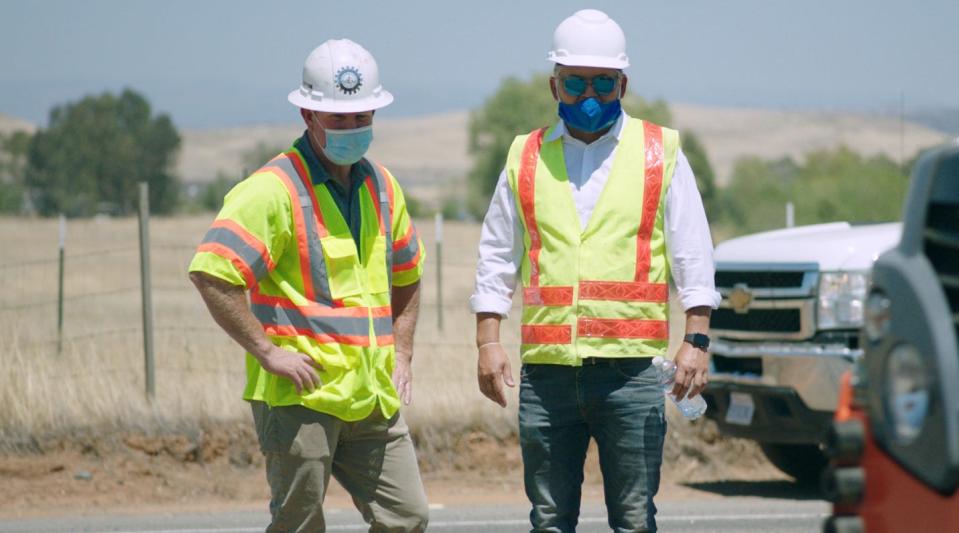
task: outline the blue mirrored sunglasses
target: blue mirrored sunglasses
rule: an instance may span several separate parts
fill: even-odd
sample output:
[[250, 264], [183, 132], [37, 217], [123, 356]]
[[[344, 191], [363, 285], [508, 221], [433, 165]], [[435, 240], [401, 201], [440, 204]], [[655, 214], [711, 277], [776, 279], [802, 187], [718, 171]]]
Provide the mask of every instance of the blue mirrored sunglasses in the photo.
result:
[[570, 96], [581, 96], [591, 84], [597, 95], [606, 95], [611, 93], [614, 89], [619, 77], [606, 75], [598, 75], [591, 78], [586, 78], [574, 75], [560, 78], [564, 89]]

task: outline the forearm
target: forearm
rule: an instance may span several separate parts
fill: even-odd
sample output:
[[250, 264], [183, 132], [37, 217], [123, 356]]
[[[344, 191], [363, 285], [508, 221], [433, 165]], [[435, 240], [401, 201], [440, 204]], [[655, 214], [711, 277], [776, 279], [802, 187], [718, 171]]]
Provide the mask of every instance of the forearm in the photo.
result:
[[707, 306], [699, 306], [690, 308], [686, 312], [685, 334], [698, 333], [707, 334], [709, 329], [709, 323], [711, 312], [711, 308]]
[[260, 324], [253, 315], [249, 308], [244, 289], [200, 272], [191, 272], [189, 276], [199, 292], [216, 323], [237, 343], [260, 360], [269, 352], [273, 345], [263, 332]]
[[409, 359], [413, 352], [413, 338], [418, 317], [420, 298], [420, 281], [408, 286], [394, 286], [392, 294], [393, 324], [394, 338], [396, 353]]
[[489, 313], [481, 312], [476, 315], [477, 324], [476, 331], [476, 342], [478, 347], [488, 344], [494, 343], [498, 343], [500, 339], [500, 324], [502, 319], [501, 315], [494, 313]]

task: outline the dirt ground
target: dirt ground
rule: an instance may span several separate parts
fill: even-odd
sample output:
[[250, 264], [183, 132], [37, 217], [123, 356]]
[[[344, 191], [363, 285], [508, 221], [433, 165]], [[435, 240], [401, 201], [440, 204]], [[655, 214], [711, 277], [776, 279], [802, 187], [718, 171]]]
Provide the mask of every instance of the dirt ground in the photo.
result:
[[[132, 513], [266, 508], [269, 497], [262, 461], [253, 431], [246, 422], [212, 425], [201, 430], [160, 435], [83, 435], [34, 442], [21, 451], [0, 453], [0, 519], [6, 518], [76, 514]], [[791, 491], [788, 479], [765, 461], [751, 442], [720, 438], [712, 422], [673, 420], [664, 453], [663, 485], [658, 499], [715, 498], [766, 487], [776, 490]], [[449, 450], [426, 457], [421, 452], [420, 461], [430, 502], [446, 505], [470, 503], [524, 502], [519, 447], [513, 436], [502, 440], [477, 432], [462, 435]], [[588, 499], [602, 500], [602, 490], [595, 450], [589, 450], [583, 496]], [[352, 506], [348, 495], [334, 482], [327, 497], [327, 507]]]

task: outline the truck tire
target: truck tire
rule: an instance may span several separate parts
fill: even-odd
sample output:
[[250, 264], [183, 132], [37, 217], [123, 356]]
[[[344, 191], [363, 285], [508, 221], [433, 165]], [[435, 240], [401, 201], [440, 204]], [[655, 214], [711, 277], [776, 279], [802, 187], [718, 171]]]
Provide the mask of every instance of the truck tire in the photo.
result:
[[828, 460], [817, 445], [785, 444], [773, 443], [760, 443], [761, 449], [770, 462], [780, 470], [795, 479], [798, 484], [810, 486], [818, 486], [822, 471], [828, 465]]

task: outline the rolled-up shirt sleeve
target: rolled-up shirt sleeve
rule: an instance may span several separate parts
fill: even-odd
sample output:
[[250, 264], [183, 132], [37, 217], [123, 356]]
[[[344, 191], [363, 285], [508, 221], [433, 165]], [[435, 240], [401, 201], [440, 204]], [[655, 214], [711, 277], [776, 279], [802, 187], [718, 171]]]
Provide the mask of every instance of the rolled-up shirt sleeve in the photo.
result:
[[469, 305], [471, 313], [495, 313], [507, 318], [510, 308], [524, 249], [522, 226], [517, 214], [515, 200], [508, 184], [505, 169], [500, 175], [482, 226], [475, 282], [475, 290], [469, 300]]
[[677, 160], [667, 194], [665, 209], [665, 228], [667, 249], [670, 257], [671, 273], [678, 292], [679, 298], [684, 310], [700, 306], [717, 308], [721, 300], [721, 296], [715, 289], [715, 270], [713, 258], [713, 246], [705, 212], [692, 170], [681, 149], [677, 156]]

